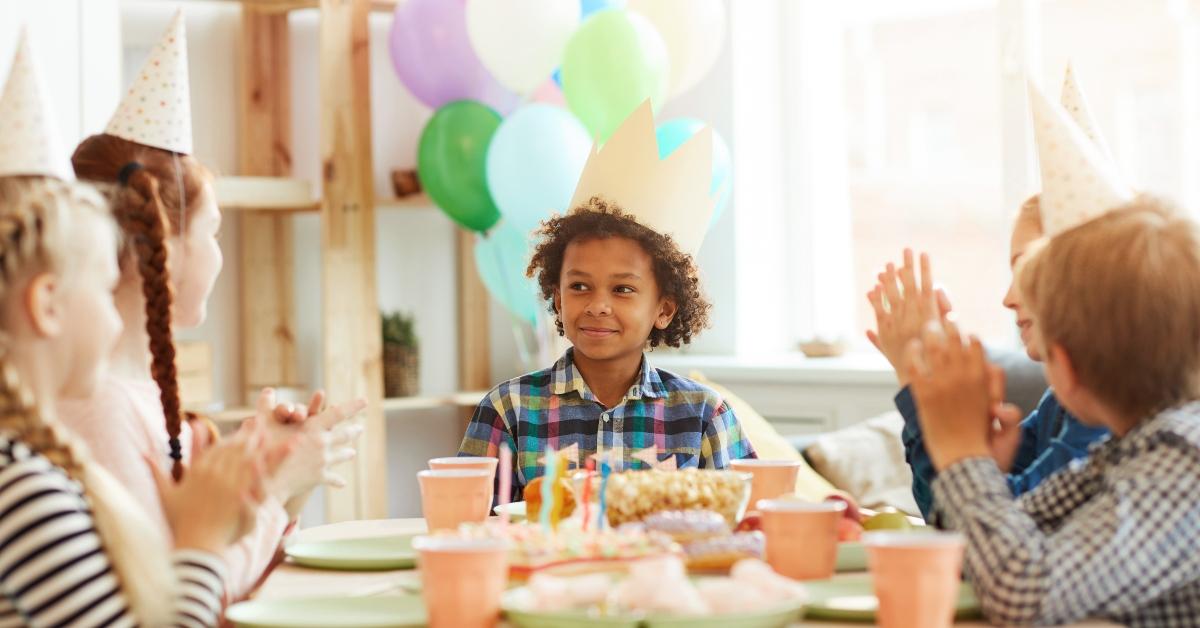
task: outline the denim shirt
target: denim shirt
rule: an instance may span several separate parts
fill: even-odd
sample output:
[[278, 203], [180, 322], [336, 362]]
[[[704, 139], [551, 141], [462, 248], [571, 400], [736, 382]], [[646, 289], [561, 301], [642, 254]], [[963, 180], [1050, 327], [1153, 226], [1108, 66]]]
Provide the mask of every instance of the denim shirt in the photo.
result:
[[[1045, 479], [1074, 460], [1086, 457], [1089, 445], [1110, 434], [1106, 428], [1087, 426], [1071, 415], [1058, 402], [1052, 391], [1048, 389], [1034, 411], [1022, 421], [1020, 443], [1011, 469], [1006, 479], [1014, 497], [1030, 491]], [[913, 476], [913, 496], [925, 519], [931, 519], [933, 507], [932, 485], [936, 472], [924, 445], [916, 406], [910, 388], [906, 386], [893, 399], [904, 420], [902, 438], [906, 459], [911, 468]]]

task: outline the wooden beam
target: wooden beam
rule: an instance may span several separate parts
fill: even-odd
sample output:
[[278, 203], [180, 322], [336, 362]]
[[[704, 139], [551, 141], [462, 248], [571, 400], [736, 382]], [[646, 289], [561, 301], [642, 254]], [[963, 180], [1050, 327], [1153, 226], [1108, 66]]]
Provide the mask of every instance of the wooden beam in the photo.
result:
[[493, 385], [490, 368], [489, 297], [476, 269], [474, 258], [475, 234], [464, 229], [458, 229], [456, 244], [457, 269], [459, 362], [459, 389], [464, 390], [489, 390]]
[[[239, 216], [241, 228], [241, 324], [244, 403], [248, 402], [260, 387], [297, 385], [293, 307], [293, 237], [290, 217], [261, 212], [248, 212]], [[248, 5], [243, 12], [242, 33], [239, 161], [242, 174], [263, 177], [289, 176], [292, 170], [291, 144], [290, 67], [287, 15], [262, 12]], [[218, 180], [218, 195], [223, 205], [250, 204], [256, 194], [263, 200], [262, 179], [236, 180]], [[310, 189], [288, 191], [288, 203], [294, 204], [301, 195], [312, 205], [312, 193]], [[245, 181], [260, 181], [257, 193], [254, 186]], [[273, 186], [268, 193], [281, 194]]]
[[305, 180], [280, 177], [252, 176], [224, 176], [216, 178], [213, 187], [223, 209], [270, 211], [275, 212], [298, 212], [319, 211], [320, 204], [313, 194], [311, 183]]
[[340, 470], [349, 486], [326, 494], [327, 521], [386, 517], [386, 438], [382, 407], [382, 346], [376, 286], [374, 198], [371, 136], [368, 14], [369, 0], [321, 0], [319, 35], [320, 125], [323, 184], [322, 222], [323, 346], [323, 379], [330, 398], [341, 400], [362, 396], [370, 402], [364, 419], [366, 431], [358, 443], [359, 456]]

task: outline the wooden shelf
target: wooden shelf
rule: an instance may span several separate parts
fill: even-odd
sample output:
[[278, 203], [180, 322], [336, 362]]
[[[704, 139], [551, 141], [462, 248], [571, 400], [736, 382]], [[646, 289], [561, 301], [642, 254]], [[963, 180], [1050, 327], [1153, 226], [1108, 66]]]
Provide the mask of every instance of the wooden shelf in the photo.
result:
[[423, 193], [413, 195], [404, 197], [393, 197], [376, 200], [376, 209], [436, 209], [436, 205], [428, 195]]
[[[486, 391], [469, 391], [440, 396], [420, 396], [383, 399], [382, 408], [385, 412], [397, 412], [427, 410], [432, 410], [449, 406], [464, 408], [473, 407], [486, 395]], [[206, 412], [200, 409], [189, 408], [207, 417], [219, 426], [239, 424], [254, 414], [254, 409], [249, 407], [232, 408], [214, 412]]]
[[311, 183], [307, 180], [277, 177], [223, 176], [216, 179], [214, 189], [220, 206], [225, 209], [256, 210], [294, 212], [314, 212], [319, 210], [320, 206], [313, 193]]

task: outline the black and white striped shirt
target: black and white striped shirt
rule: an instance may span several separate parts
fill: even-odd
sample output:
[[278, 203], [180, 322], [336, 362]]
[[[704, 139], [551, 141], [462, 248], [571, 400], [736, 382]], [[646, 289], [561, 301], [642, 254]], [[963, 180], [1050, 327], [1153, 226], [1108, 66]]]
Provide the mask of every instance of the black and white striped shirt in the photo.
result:
[[1059, 471], [1032, 491], [1014, 500], [1002, 473], [989, 458], [971, 458], [954, 464], [938, 477], [934, 485], [937, 507], [950, 525], [967, 535], [966, 572], [990, 621], [1005, 624], [1055, 624], [1099, 617], [1131, 625], [1164, 626], [1194, 626], [1200, 624], [1200, 402], [1192, 402], [1149, 419], [1122, 437], [1101, 441], [1091, 447], [1089, 457]]
[[[134, 626], [138, 624], [119, 585], [118, 577], [104, 549], [79, 483], [22, 443], [0, 437], [0, 628], [19, 626]], [[215, 555], [197, 551], [176, 551], [171, 558], [179, 583], [174, 625], [187, 628], [217, 625], [224, 578], [224, 565]]]

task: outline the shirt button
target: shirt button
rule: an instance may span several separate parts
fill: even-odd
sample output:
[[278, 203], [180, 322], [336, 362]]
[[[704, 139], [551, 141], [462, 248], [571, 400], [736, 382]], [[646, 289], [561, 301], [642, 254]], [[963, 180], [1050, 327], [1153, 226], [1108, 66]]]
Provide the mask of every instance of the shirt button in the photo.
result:
[[602, 413], [601, 417], [603, 421], [607, 423], [609, 421], [610, 417], [608, 413]]

